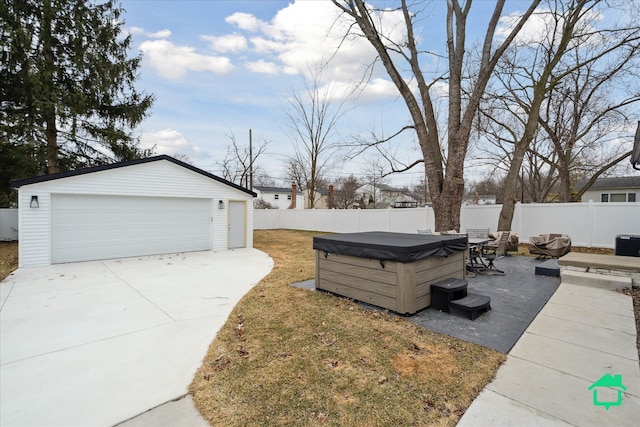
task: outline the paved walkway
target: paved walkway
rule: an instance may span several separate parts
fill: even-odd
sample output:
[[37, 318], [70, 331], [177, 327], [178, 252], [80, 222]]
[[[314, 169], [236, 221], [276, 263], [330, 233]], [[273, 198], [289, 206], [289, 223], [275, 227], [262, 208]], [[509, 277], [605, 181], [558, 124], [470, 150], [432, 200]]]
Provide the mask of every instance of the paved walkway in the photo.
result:
[[[483, 390], [458, 423], [458, 427], [495, 426], [600, 426], [606, 425], [636, 426], [640, 417], [640, 376], [633, 305], [630, 297], [614, 291], [566, 283], [562, 284], [509, 353], [507, 360], [499, 369], [494, 380]], [[588, 388], [607, 374], [621, 377], [621, 384], [627, 388], [621, 393], [622, 400], [620, 406], [594, 406], [594, 391], [598, 391], [596, 398], [599, 403], [617, 402], [617, 388]]]
[[[211, 342], [235, 305], [246, 292], [272, 269], [273, 261], [265, 254], [253, 248], [229, 251], [202, 252], [77, 263], [19, 269], [0, 283], [0, 423], [2, 427], [18, 426], [110, 426], [129, 420], [130, 425], [160, 425], [158, 420], [163, 419], [166, 425], [193, 425], [203, 421], [188, 398], [183, 398]], [[153, 407], [153, 413], [136, 418]], [[151, 414], [160, 417], [150, 421]]]

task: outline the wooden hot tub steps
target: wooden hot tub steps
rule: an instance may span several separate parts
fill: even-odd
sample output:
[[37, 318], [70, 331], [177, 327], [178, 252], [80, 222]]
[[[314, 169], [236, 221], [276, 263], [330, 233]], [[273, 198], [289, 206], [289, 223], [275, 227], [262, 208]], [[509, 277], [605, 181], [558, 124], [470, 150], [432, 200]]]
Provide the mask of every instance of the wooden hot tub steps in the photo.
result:
[[482, 295], [470, 293], [466, 293], [468, 294], [463, 298], [455, 300], [449, 302], [449, 312], [453, 314], [460, 314], [470, 318], [471, 320], [475, 320], [479, 315], [481, 311], [484, 312], [491, 310], [490, 301], [490, 297]]
[[449, 303], [454, 300], [458, 300], [467, 296], [468, 281], [464, 279], [451, 278], [447, 278], [429, 286], [431, 289], [431, 307], [438, 310], [449, 313]]

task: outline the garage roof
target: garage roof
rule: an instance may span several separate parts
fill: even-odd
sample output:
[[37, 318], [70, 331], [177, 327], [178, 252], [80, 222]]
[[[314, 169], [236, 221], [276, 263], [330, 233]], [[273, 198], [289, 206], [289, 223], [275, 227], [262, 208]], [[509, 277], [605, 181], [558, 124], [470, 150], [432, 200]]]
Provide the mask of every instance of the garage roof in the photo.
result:
[[191, 165], [167, 155], [161, 155], [150, 157], [128, 161], [75, 170], [23, 179], [11, 180], [11, 187], [16, 189], [22, 186], [32, 184], [91, 173], [147, 163], [165, 160], [219, 182], [246, 193], [257, 198], [257, 194], [250, 190]]

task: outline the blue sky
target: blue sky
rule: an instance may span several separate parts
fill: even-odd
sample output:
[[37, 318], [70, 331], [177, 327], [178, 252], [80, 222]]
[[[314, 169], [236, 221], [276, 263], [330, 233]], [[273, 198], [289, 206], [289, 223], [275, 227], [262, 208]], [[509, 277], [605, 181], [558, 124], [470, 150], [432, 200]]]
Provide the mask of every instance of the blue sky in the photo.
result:
[[[287, 156], [292, 154], [292, 143], [287, 130], [286, 102], [292, 87], [300, 84], [300, 75], [331, 57], [331, 79], [324, 83], [333, 86], [337, 97], [362, 77], [364, 68], [374, 60], [374, 50], [363, 40], [348, 41], [336, 54], [336, 47], [345, 28], [336, 18], [338, 11], [328, 0], [286, 1], [257, 0], [253, 1], [123, 0], [125, 29], [133, 35], [133, 48], [144, 53], [137, 88], [156, 95], [151, 117], [138, 128], [144, 147], [155, 145], [157, 154], [186, 155], [195, 166], [219, 174], [218, 163], [225, 157], [231, 133], [241, 145], [247, 145], [251, 128], [254, 142], [269, 141], [267, 152], [258, 159], [259, 166], [280, 184], [289, 185], [284, 179]], [[406, 108], [383, 70], [377, 68], [358, 98], [348, 102], [345, 107], [348, 111], [339, 127], [339, 138], [350, 141], [354, 135], [368, 134], [373, 129], [388, 135], [409, 122]], [[444, 0], [428, 3], [421, 13], [419, 37], [444, 55]], [[359, 179], [371, 174], [372, 154], [346, 161], [337, 155], [335, 164], [326, 172], [330, 178], [354, 173]], [[409, 136], [396, 144], [394, 150], [399, 159], [410, 162], [420, 157], [417, 144]], [[425, 173], [420, 165], [407, 174], [391, 176], [386, 182], [397, 185], [414, 185]], [[476, 1], [473, 25], [488, 18], [492, 8]], [[399, 16], [390, 15], [387, 24], [392, 36], [401, 37]], [[469, 155], [467, 177], [479, 177], [473, 157]], [[442, 70], [444, 66], [433, 59], [424, 68]], [[527, 2], [515, 1], [507, 3], [511, 8], [526, 7]], [[390, 2], [376, 1], [377, 6]]]
[[[251, 128], [254, 142], [269, 141], [267, 151], [257, 161], [266, 173], [284, 185], [286, 157], [292, 153], [291, 141], [287, 127], [286, 102], [293, 88], [300, 84], [300, 74], [334, 54], [339, 36], [328, 34], [338, 10], [328, 1], [139, 1], [123, 0], [125, 29], [133, 34], [133, 48], [144, 53], [138, 88], [153, 93], [156, 97], [151, 116], [137, 129], [142, 135], [143, 146], [155, 145], [157, 154], [186, 155], [196, 166], [218, 173], [218, 163], [224, 158], [232, 133], [240, 144], [247, 145]], [[395, 89], [388, 80], [379, 78], [372, 82], [357, 100], [349, 101], [345, 107], [348, 111], [340, 125], [340, 139], [350, 140], [353, 135], [369, 132], [375, 128], [402, 126], [408, 119], [406, 108], [397, 98]], [[360, 79], [365, 65], [373, 60], [373, 51], [367, 44], [361, 42], [349, 45], [334, 58], [332, 76], [339, 89]], [[336, 163], [327, 173], [331, 178], [353, 173], [360, 177], [366, 175], [371, 156], [361, 156], [355, 160], [345, 161], [337, 154]], [[416, 167], [413, 172], [387, 180], [400, 185], [412, 185], [424, 175], [421, 167]], [[398, 155], [409, 161], [419, 157], [416, 144], [409, 138], [401, 143]]]

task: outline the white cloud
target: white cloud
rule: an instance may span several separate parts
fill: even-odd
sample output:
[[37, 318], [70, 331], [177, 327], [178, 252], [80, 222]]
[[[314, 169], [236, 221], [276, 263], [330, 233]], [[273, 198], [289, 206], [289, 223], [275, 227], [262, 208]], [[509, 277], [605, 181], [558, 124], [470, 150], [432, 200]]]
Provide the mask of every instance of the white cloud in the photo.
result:
[[[245, 65], [251, 72], [274, 74], [280, 73], [292, 75], [297, 74], [308, 74], [330, 60], [329, 71], [321, 77], [327, 79], [322, 83], [328, 83], [329, 79], [338, 86], [348, 90], [365, 75], [365, 68], [373, 64], [377, 55], [375, 51], [365, 38], [349, 36], [346, 40], [345, 36], [352, 28], [350, 22], [340, 18], [341, 11], [329, 1], [295, 1], [282, 9], [268, 22], [246, 13], [236, 13], [226, 18], [226, 22], [236, 27], [237, 31], [251, 32], [249, 51], [256, 56], [245, 61]], [[402, 13], [387, 11], [382, 18], [382, 30], [388, 38], [398, 42], [405, 37]], [[365, 90], [366, 94], [382, 96], [397, 96], [397, 90], [387, 81], [373, 79], [371, 83], [372, 87]], [[376, 70], [373, 78], [386, 76], [383, 70]]]
[[393, 82], [389, 80], [381, 78], [373, 78], [370, 82], [363, 90], [359, 97], [362, 100], [373, 100], [382, 98], [387, 97], [398, 96], [398, 90]]
[[242, 51], [246, 49], [248, 44], [247, 39], [243, 36], [236, 33], [222, 36], [212, 36], [206, 35], [201, 37], [210, 42], [211, 48], [219, 52], [237, 52]]
[[156, 71], [163, 77], [171, 79], [179, 79], [184, 77], [188, 71], [204, 72], [207, 71], [219, 74], [224, 74], [229, 72], [234, 68], [229, 58], [222, 56], [213, 56], [196, 53], [194, 48], [186, 46], [178, 46], [166, 40], [156, 40], [154, 41], [146, 41], [141, 44], [140, 49], [143, 53], [145, 58]]
[[[563, 17], [559, 16], [555, 16], [555, 12], [546, 7], [541, 7], [527, 20], [514, 40], [514, 45], [519, 46], [530, 45], [534, 46], [542, 44], [549, 45], [558, 45], [562, 36]], [[601, 41], [593, 26], [597, 22], [603, 19], [602, 15], [599, 11], [591, 10], [584, 14], [576, 29], [576, 34], [585, 34], [583, 41], [596, 45]], [[495, 33], [505, 39], [515, 26], [521, 17], [521, 13], [517, 12], [501, 17]]]
[[245, 64], [247, 68], [253, 72], [265, 74], [270, 74], [274, 75], [279, 73], [281, 71], [279, 66], [275, 63], [262, 60], [257, 60], [259, 61], [248, 62]]
[[163, 30], [153, 33], [147, 33], [147, 36], [151, 38], [167, 38], [171, 36], [171, 31], [167, 29], [163, 29]]
[[250, 39], [253, 46], [254, 52], [259, 53], [264, 53], [281, 52], [287, 50], [287, 45], [281, 42], [274, 41], [272, 40], [268, 40], [262, 37], [254, 37]]
[[243, 30], [254, 32], [258, 30], [264, 23], [264, 22], [258, 19], [253, 15], [248, 13], [236, 12], [224, 20], [228, 23], [234, 25]]
[[192, 144], [179, 132], [172, 129], [164, 129], [156, 132], [145, 133], [141, 136], [140, 143], [140, 148], [145, 149], [149, 149], [155, 147], [156, 154], [165, 154], [173, 156], [180, 155], [185, 155], [190, 158], [200, 158], [208, 156], [199, 146]]
[[132, 34], [136, 35], [140, 34], [144, 34], [144, 29], [140, 27], [134, 27], [136, 26], [129, 28], [129, 33]]
[[154, 32], [149, 32], [140, 27], [134, 27], [129, 28], [129, 33], [135, 35], [144, 35], [151, 38], [168, 38], [172, 34], [170, 30], [164, 29], [160, 31]]

